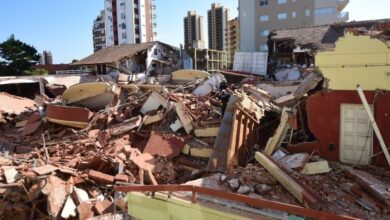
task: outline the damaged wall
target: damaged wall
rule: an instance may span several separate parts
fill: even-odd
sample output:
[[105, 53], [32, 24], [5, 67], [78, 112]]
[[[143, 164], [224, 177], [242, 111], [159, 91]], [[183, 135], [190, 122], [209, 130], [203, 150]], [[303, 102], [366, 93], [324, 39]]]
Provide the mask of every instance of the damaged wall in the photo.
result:
[[386, 89], [386, 90], [390, 89], [390, 49], [385, 42], [367, 35], [362, 35], [356, 36], [349, 32], [347, 33], [336, 42], [336, 47], [334, 51], [321, 52], [316, 55], [316, 64], [323, 74], [329, 81], [329, 88], [336, 90], [356, 90], [356, 86], [360, 84], [364, 90]]
[[[336, 161], [340, 160], [340, 144], [341, 112], [341, 104], [357, 104], [361, 105], [361, 101], [356, 91], [333, 91], [331, 92], [321, 92], [309, 97], [307, 101], [307, 112], [309, 129], [314, 135], [318, 141], [318, 144], [307, 145], [301, 145], [306, 151], [311, 153], [314, 150], [318, 150], [325, 159]], [[390, 135], [386, 135], [390, 133], [390, 93], [388, 93], [378, 95], [374, 108], [374, 114], [376, 121], [385, 141], [386, 145], [390, 144]], [[372, 163], [373, 165], [387, 166], [386, 158], [382, 155], [373, 158]], [[373, 139], [373, 155], [381, 152], [380, 146], [375, 136]], [[370, 105], [374, 104], [373, 103], [375, 92], [364, 92]]]

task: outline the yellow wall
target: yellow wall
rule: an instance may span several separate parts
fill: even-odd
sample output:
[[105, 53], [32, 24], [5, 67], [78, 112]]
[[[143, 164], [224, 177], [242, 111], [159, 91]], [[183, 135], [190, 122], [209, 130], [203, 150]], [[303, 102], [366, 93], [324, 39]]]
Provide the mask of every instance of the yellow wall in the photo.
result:
[[347, 33], [344, 37], [340, 38], [336, 43], [336, 47], [334, 51], [321, 52], [316, 55], [316, 65], [327, 79], [329, 80], [329, 88], [335, 90], [355, 90], [357, 85], [360, 84], [364, 90], [374, 90], [379, 89], [390, 90], [390, 43], [366, 36], [355, 36], [351, 33]]
[[127, 197], [128, 201], [129, 214], [136, 219], [145, 220], [172, 220], [170, 219], [181, 220], [193, 219], [200, 220], [238, 220], [261, 219], [270, 219], [259, 216], [244, 217], [245, 213], [237, 214], [232, 214], [232, 212], [222, 211], [208, 207], [205, 207], [199, 204], [193, 204], [189, 201], [188, 201], [173, 197], [169, 198], [162, 194], [156, 193], [155, 198], [148, 197], [140, 193], [129, 193]]

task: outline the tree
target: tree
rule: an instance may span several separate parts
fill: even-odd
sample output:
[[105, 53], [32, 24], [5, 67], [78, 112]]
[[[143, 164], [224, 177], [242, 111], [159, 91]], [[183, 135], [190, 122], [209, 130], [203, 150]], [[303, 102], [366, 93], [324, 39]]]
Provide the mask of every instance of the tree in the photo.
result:
[[11, 75], [23, 75], [27, 72], [31, 71], [31, 67], [36, 64], [39, 59], [39, 55], [37, 54], [37, 50], [33, 47], [19, 40], [15, 39], [14, 35], [11, 35], [9, 39], [0, 44], [0, 75], [6, 76]]

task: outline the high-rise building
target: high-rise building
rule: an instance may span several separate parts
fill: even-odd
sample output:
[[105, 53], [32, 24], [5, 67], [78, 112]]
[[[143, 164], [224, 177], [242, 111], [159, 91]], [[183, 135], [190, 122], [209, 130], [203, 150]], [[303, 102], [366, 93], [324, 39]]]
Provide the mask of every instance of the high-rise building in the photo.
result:
[[153, 30], [156, 25], [154, 21], [156, 17], [155, 13], [156, 6], [153, 4], [154, 0], [105, 0], [105, 24], [106, 46], [108, 47], [116, 45], [140, 43], [148, 42], [152, 42], [155, 34]]
[[199, 16], [195, 11], [188, 11], [187, 15], [184, 19], [184, 41], [185, 49], [193, 48], [200, 49], [204, 49], [205, 36], [204, 35], [204, 26], [203, 24], [204, 20], [203, 16]]
[[348, 12], [341, 12], [349, 2], [349, 0], [265, 0], [239, 0], [240, 43], [240, 51], [244, 52], [267, 51], [268, 49], [267, 42], [269, 33], [276, 29], [281, 29], [297, 27], [330, 24], [338, 22], [344, 22], [348, 20]]
[[53, 64], [53, 57], [51, 52], [49, 51], [43, 51], [43, 52], [39, 54], [39, 59], [38, 64], [41, 65], [49, 65]]
[[226, 34], [227, 37], [225, 38], [227, 39], [226, 44], [226, 49], [228, 53], [228, 58], [231, 64], [233, 62], [234, 54], [237, 51], [239, 51], [239, 23], [238, 18], [234, 18], [228, 22]]
[[93, 36], [94, 52], [96, 52], [106, 47], [106, 43], [105, 26], [105, 12], [106, 11], [102, 10], [99, 16], [94, 20], [93, 29]]
[[226, 8], [219, 4], [215, 3], [214, 2], [211, 6], [211, 10], [208, 11], [208, 33], [209, 49], [219, 50], [223, 51], [226, 50], [226, 37], [227, 24], [230, 19], [230, 9]]

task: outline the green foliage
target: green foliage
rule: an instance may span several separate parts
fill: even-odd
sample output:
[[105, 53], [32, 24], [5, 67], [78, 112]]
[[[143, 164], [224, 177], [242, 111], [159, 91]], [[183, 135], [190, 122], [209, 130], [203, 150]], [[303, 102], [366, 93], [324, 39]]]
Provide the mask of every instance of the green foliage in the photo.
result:
[[48, 71], [45, 69], [37, 68], [39, 69], [34, 69], [30, 71], [26, 71], [25, 70], [24, 75], [32, 75], [36, 76], [41, 75], [48, 75]]
[[19, 40], [15, 39], [14, 35], [11, 35], [9, 39], [0, 44], [0, 75], [6, 76], [13, 75], [24, 75], [27, 70], [27, 72], [31, 71], [31, 67], [36, 64], [39, 59], [39, 55], [37, 54], [37, 50], [33, 47]]

